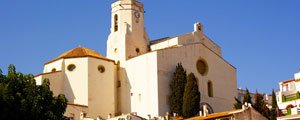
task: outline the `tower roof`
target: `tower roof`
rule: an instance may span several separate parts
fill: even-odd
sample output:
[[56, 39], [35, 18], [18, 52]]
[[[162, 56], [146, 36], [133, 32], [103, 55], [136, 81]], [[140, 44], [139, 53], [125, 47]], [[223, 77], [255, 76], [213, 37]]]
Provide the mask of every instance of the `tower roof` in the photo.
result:
[[105, 60], [110, 61], [114, 61], [112, 60], [111, 60], [101, 55], [101, 54], [94, 50], [88, 48], [82, 47], [77, 47], [62, 54], [53, 60], [50, 61], [45, 63], [46, 64], [53, 62], [60, 59], [73, 58], [87, 57], [91, 57]]

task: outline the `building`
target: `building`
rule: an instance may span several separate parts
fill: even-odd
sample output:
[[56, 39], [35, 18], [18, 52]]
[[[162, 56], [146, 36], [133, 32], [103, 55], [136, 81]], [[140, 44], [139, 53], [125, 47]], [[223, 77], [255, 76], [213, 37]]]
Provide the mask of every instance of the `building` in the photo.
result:
[[[241, 101], [243, 101], [244, 97], [245, 93], [246, 95], [246, 90], [242, 89], [243, 88], [238, 88], [237, 91], [237, 99]], [[249, 90], [249, 93], [251, 97], [252, 102], [254, 102], [254, 94], [256, 93], [251, 93]]]
[[198, 22], [194, 24], [194, 29], [192, 32], [176, 36], [163, 38], [156, 40], [149, 40], [144, 24], [144, 4], [135, 0], [118, 0], [112, 4], [111, 19], [111, 32], [107, 41], [107, 55], [106, 57], [93, 50], [83, 47], [78, 47], [64, 53], [55, 59], [45, 63], [43, 73], [35, 77], [37, 83], [41, 84], [43, 80], [49, 79], [54, 94], [65, 94], [69, 102], [67, 109], [66, 115], [75, 119], [79, 119], [81, 115], [93, 118], [100, 116], [105, 119], [107, 115], [120, 115], [123, 113], [128, 113], [137, 112], [137, 115], [147, 118], [148, 115], [155, 116], [161, 116], [169, 111], [168, 98], [170, 91], [169, 85], [177, 64], [181, 63], [188, 73], [193, 72], [198, 80], [199, 91], [201, 92], [201, 106], [207, 105], [210, 113], [224, 111], [232, 109], [235, 97], [237, 93], [236, 86], [236, 68], [226, 61], [222, 56], [222, 51], [220, 47], [206, 36], [203, 31], [202, 25]]
[[[294, 78], [289, 80], [284, 80], [286, 81], [279, 82], [279, 87], [280, 87], [279, 91], [276, 92], [276, 96], [279, 109], [281, 109], [283, 113], [283, 114], [287, 115], [291, 115], [298, 116], [296, 115], [300, 113], [300, 92], [299, 94], [300, 88], [300, 71], [294, 74]], [[300, 117], [298, 117], [299, 118], [300, 120]]]
[[[271, 107], [272, 103], [272, 95], [263, 93], [257, 93], [263, 95], [263, 98], [265, 102], [266, 103], [268, 108], [270, 109], [272, 106]], [[245, 93], [246, 95], [246, 90], [242, 89], [243, 88], [238, 88], [237, 91], [237, 99], [241, 101], [243, 101], [244, 97]], [[255, 101], [255, 93], [253, 93], [249, 92], [251, 97], [252, 103], [256, 102]]]
[[277, 117], [277, 120], [299, 120], [300, 119], [300, 115], [298, 114], [294, 114], [296, 115], [291, 115], [285, 116]]
[[200, 116], [187, 119], [188, 120], [268, 120], [268, 119], [258, 112], [253, 108], [251, 106], [249, 107], [243, 107], [243, 109], [234, 110], [221, 112], [212, 114], [209, 114], [205, 116]]
[[66, 112], [67, 116], [75, 118], [76, 120], [80, 118], [81, 115], [95, 118], [99, 115], [106, 116], [110, 113], [115, 113], [117, 110], [117, 73], [117, 66], [113, 60], [109, 60], [98, 53], [94, 51], [83, 47], [79, 47], [72, 50], [68, 51], [51, 61], [45, 63], [43, 73], [35, 77], [37, 84], [41, 84], [43, 79], [49, 79], [50, 83], [50, 89], [53, 91], [54, 95], [65, 94], [69, 102]]

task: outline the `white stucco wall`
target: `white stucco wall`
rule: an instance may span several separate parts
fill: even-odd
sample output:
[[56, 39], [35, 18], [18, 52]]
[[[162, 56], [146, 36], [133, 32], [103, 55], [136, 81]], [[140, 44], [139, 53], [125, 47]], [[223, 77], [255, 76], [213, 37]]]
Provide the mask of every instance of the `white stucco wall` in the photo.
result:
[[63, 73], [61, 72], [55, 72], [53, 73], [48, 74], [44, 75], [43, 76], [43, 81], [46, 78], [48, 78], [50, 83], [50, 90], [53, 91], [53, 95], [56, 96], [60, 94], [64, 94], [63, 93], [64, 88], [63, 90], [64, 84]]
[[[153, 116], [163, 115], [167, 112], [169, 112], [169, 107], [167, 101], [169, 93], [169, 85], [174, 71], [177, 63], [182, 62], [183, 66], [184, 66], [188, 73], [193, 72], [199, 80], [199, 89], [201, 93], [201, 102], [205, 102], [209, 104], [214, 108], [214, 112], [218, 112], [232, 109], [232, 105], [237, 92], [236, 89], [236, 69], [225, 61], [217, 54], [209, 49], [201, 43], [197, 43], [180, 47], [161, 50], [156, 51], [152, 52], [133, 58], [126, 62], [126, 70], [128, 79], [130, 82], [132, 96], [131, 97], [131, 112], [138, 112], [138, 114], [144, 117], [148, 114], [150, 114]], [[209, 73], [205, 76], [201, 76], [198, 72], [196, 68], [196, 63], [200, 58], [205, 60], [208, 64], [209, 68]], [[212, 80], [213, 84], [213, 92], [214, 97], [208, 97], [207, 88], [207, 82]], [[149, 102], [144, 102], [144, 98], [150, 100]], [[148, 90], [151, 90], [150, 94]], [[143, 95], [146, 94], [146, 98]], [[223, 88], [225, 89], [218, 89]]]
[[300, 91], [300, 81], [296, 81], [298, 82], [295, 82], [295, 87], [296, 91]]
[[[112, 62], [104, 60], [92, 58], [88, 58], [88, 108], [89, 112], [88, 113], [88, 117], [95, 118], [100, 115], [102, 118], [106, 118], [108, 114], [112, 114], [113, 116], [116, 112], [117, 108], [117, 103], [116, 82], [117, 82], [116, 78], [117, 74], [116, 75], [117, 70], [117, 66]], [[98, 66], [100, 65], [104, 66], [105, 70], [103, 73], [102, 73], [98, 71]]]
[[41, 85], [42, 83], [42, 75], [38, 76], [37, 76], [34, 78], [36, 82], [36, 85]]
[[299, 108], [300, 103], [300, 99], [297, 99], [299, 100], [295, 100], [286, 102], [279, 102], [278, 105], [279, 109], [286, 109], [286, 107], [290, 104], [298, 107], [299, 109], [300, 107]]
[[151, 50], [152, 51], [153, 51], [166, 48], [179, 45], [178, 42], [178, 38], [176, 37], [172, 38], [170, 38], [162, 42], [160, 42], [156, 44], [154, 44], [150, 46]]
[[[88, 63], [88, 58], [68, 58], [70, 59], [65, 59], [64, 65], [65, 73], [64, 80], [65, 78], [64, 88], [64, 92], [70, 103], [82, 105], [88, 105]], [[68, 65], [71, 65], [69, 64], [73, 64], [77, 67], [72, 71], [67, 70]]]
[[295, 106], [297, 105], [298, 109], [299, 108], [300, 102], [299, 98], [298, 100], [294, 100], [286, 102], [281, 101], [283, 100], [282, 95], [286, 96], [290, 95], [294, 95], [295, 94], [299, 91], [300, 91], [300, 82], [298, 77], [300, 77], [297, 75], [300, 75], [299, 72], [294, 74], [294, 79], [281, 82], [279, 82], [279, 85], [280, 91], [276, 92], [278, 93], [276, 97], [278, 98], [277, 101], [278, 105], [280, 109], [286, 109], [286, 106], [290, 104], [291, 104]]
[[67, 111], [63, 114], [68, 117], [73, 117], [73, 120], [82, 120], [81, 117], [82, 114], [84, 113], [88, 113], [88, 107], [86, 106], [82, 106], [78, 105], [68, 104], [66, 110]]
[[[121, 65], [126, 60], [147, 52], [148, 52], [148, 46], [147, 46], [149, 42], [147, 33], [146, 33], [144, 25], [144, 7], [142, 3], [130, 0], [120, 0], [122, 1], [117, 1], [112, 4], [111, 7], [112, 7], [111, 14], [111, 32], [108, 38], [107, 45], [107, 57], [116, 61], [121, 61]], [[118, 31], [114, 31], [115, 22], [114, 18], [116, 14], [118, 17]], [[135, 17], [136, 12], [138, 12], [140, 16], [139, 17]], [[139, 53], [136, 52], [136, 49], [139, 49]], [[115, 49], [117, 49], [117, 52], [115, 52]]]
[[[218, 112], [227, 110], [231, 110], [234, 102], [233, 98], [237, 95], [236, 86], [236, 69], [225, 61], [215, 53], [208, 49], [202, 44], [193, 44], [176, 48], [167, 49], [158, 51], [158, 63], [157, 61], [158, 67], [158, 74], [159, 108], [159, 112], [162, 116], [164, 113], [168, 111], [167, 98], [169, 94], [169, 84], [176, 66], [180, 61], [184, 67], [187, 71], [187, 75], [192, 71], [199, 80], [199, 89], [201, 93], [201, 102], [205, 102], [210, 104], [213, 108], [214, 112]], [[208, 66], [208, 71], [207, 75], [203, 76], [199, 74], [196, 68], [196, 63], [198, 59], [203, 59], [207, 62]], [[209, 80], [213, 82], [213, 93], [214, 97], [208, 97], [207, 88], [207, 83]]]
[[50, 63], [46, 64], [45, 64], [43, 73], [44, 73], [52, 72], [52, 68], [53, 70], [55, 67], [56, 71], [61, 71], [63, 67], [62, 64], [63, 66], [63, 59], [59, 59], [61, 60], [54, 61]]
[[131, 111], [133, 112], [137, 112], [138, 115], [147, 118], [147, 115], [150, 114], [153, 116], [157, 116], [159, 115], [159, 111], [158, 94], [160, 91], [158, 91], [157, 70], [157, 56], [156, 52], [152, 52], [152, 53], [145, 54], [134, 58], [127, 61], [126, 63], [126, 67], [127, 77], [128, 77], [131, 88], [130, 90], [132, 94], [131, 99]]
[[295, 80], [296, 79], [300, 79], [300, 71], [296, 73], [294, 75]]
[[64, 85], [63, 73], [61, 71], [57, 71], [57, 72], [44, 73], [39, 75], [34, 78], [36, 80], [36, 84], [39, 85], [41, 85], [43, 82], [43, 80], [48, 79], [50, 83], [50, 89], [53, 93], [54, 96], [56, 96], [60, 94], [64, 94], [64, 93], [63, 89]]
[[[44, 73], [35, 77], [38, 85], [40, 85], [45, 78], [48, 78], [50, 82], [50, 88], [53, 92], [56, 97], [59, 94], [65, 94], [67, 98], [69, 103], [74, 105], [68, 105], [66, 113], [67, 116], [74, 115], [76, 120], [80, 115], [80, 112], [87, 113], [87, 117], [95, 118], [100, 115], [101, 117], [106, 118], [108, 114], [116, 115], [117, 107], [117, 90], [116, 86], [117, 78], [117, 65], [112, 61], [110, 61], [88, 57], [83, 57], [79, 58], [72, 58], [64, 59], [47, 64], [45, 66], [44, 71], [50, 71], [49, 73]], [[69, 64], [73, 64], [77, 67], [73, 71], [69, 71], [67, 68]], [[104, 66], [105, 72], [102, 73], [98, 71], [98, 66], [100, 65]], [[55, 69], [60, 71], [52, 72], [51, 71], [54, 67]], [[58, 68], [63, 67], [63, 70]]]
[[168, 48], [175, 46], [184, 46], [192, 44], [202, 43], [204, 45], [209, 49], [219, 56], [222, 56], [222, 53], [221, 48], [206, 36], [203, 33], [203, 31], [197, 30], [193, 32], [180, 35], [179, 35], [175, 37], [170, 38], [166, 38], [166, 40], [153, 44], [150, 47], [152, 52], [153, 51]]

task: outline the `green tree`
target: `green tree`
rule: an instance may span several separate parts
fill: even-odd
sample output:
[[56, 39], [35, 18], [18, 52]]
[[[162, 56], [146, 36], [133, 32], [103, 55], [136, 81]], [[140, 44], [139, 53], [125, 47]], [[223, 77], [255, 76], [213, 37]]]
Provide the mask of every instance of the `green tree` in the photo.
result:
[[236, 97], [234, 98], [236, 102], [234, 105], [234, 108], [237, 109], [242, 109], [242, 107], [243, 103], [237, 98]]
[[248, 89], [246, 87], [246, 91], [243, 97], [243, 104], [248, 103], [253, 105], [252, 100], [252, 98]]
[[253, 108], [267, 118], [269, 118], [270, 114], [270, 111], [268, 107], [267, 107], [262, 94], [260, 94], [256, 92], [254, 96], [254, 100], [255, 102]]
[[10, 65], [8, 69], [8, 75], [2, 75], [1, 71], [0, 74], [0, 119], [14, 119], [37, 120], [46, 119], [57, 120], [66, 119], [63, 115], [67, 106], [67, 100], [64, 95], [60, 95], [54, 98], [49, 86], [50, 84], [48, 80], [43, 81], [42, 85], [37, 86], [33, 75], [27, 75], [17, 72], [15, 66]]
[[246, 87], [245, 95], [244, 93], [242, 102], [238, 99], [236, 97], [234, 98], [236, 102], [235, 104], [234, 102], [234, 108], [237, 109], [241, 109], [242, 107], [242, 105], [246, 104], [244, 103], [248, 103], [252, 105], [253, 105], [252, 100], [252, 98], [248, 89]]
[[4, 78], [1, 68], [0, 70], [0, 82], [1, 84], [4, 80]]
[[169, 97], [169, 101], [170, 109], [172, 113], [177, 113], [178, 115], [182, 115], [182, 113], [183, 97], [186, 81], [186, 72], [181, 63], [178, 63], [177, 67], [176, 65], [176, 70], [175, 70], [173, 78], [170, 84], [171, 94]]
[[190, 73], [187, 78], [187, 82], [185, 88], [183, 100], [183, 116], [186, 118], [195, 116], [199, 113], [200, 107], [199, 109], [200, 99], [200, 93], [198, 89], [197, 80], [193, 73]]
[[277, 106], [276, 96], [273, 88], [272, 93], [272, 106], [270, 116], [270, 120], [276, 120], [277, 114], [278, 104]]

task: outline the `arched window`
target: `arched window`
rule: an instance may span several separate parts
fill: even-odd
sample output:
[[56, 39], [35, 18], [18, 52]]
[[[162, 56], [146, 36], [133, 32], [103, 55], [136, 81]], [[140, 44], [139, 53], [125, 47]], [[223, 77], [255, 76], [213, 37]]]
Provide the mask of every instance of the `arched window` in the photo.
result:
[[54, 68], [50, 71], [52, 72], [56, 72], [56, 69]]
[[212, 107], [207, 103], [205, 102], [201, 102], [200, 105], [200, 110], [203, 111], [203, 107], [206, 106], [207, 109], [209, 114], [215, 113], [214, 112], [214, 111]]
[[209, 97], [213, 97], [213, 85], [211, 81], [209, 81], [208, 83], [207, 81], [207, 85], [208, 95]]
[[114, 30], [115, 32], [118, 31], [118, 15], [116, 13], [114, 16]]
[[118, 49], [116, 47], [114, 50], [115, 55], [116, 54], [118, 53]]
[[140, 49], [138, 48], [136, 48], [136, 53], [139, 54], [140, 53]]

